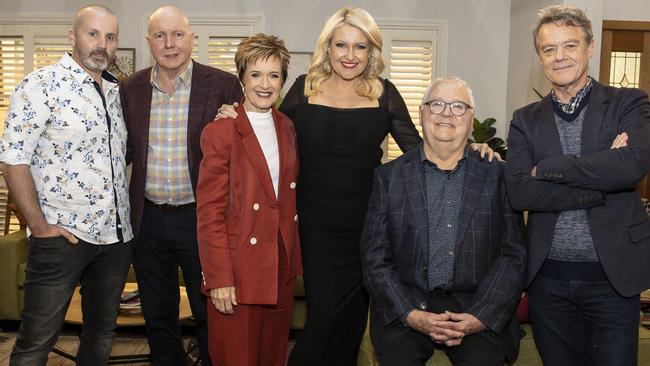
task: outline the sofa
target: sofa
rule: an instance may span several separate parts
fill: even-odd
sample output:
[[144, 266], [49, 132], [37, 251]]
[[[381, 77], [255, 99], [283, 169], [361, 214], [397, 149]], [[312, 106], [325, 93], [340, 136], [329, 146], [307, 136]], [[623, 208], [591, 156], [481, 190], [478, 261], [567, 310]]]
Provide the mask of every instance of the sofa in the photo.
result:
[[[521, 340], [519, 353], [518, 357], [512, 366], [543, 366], [542, 362], [535, 345], [532, 330], [529, 324], [521, 324], [527, 335]], [[374, 353], [369, 334], [367, 328], [361, 343], [357, 366], [379, 366], [379, 363]], [[639, 330], [638, 361], [638, 365], [650, 365], [650, 329], [640, 326]], [[426, 366], [452, 366], [452, 364], [446, 356], [444, 352], [436, 351], [432, 357], [427, 362]]]
[[0, 236], [0, 320], [20, 320], [24, 302], [24, 291], [23, 287], [25, 278], [25, 272], [28, 247], [28, 243], [25, 230], [21, 230], [7, 235]]

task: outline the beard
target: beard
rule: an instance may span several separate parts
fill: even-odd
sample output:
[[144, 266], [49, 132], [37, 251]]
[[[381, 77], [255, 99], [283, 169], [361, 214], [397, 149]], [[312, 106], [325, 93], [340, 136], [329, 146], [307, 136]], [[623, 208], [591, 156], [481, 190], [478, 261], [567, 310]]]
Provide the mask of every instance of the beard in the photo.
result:
[[[107, 49], [98, 48], [93, 50], [86, 56], [82, 57], [82, 61], [85, 67], [91, 70], [96, 72], [100, 72], [106, 69], [113, 61], [115, 55], [109, 55], [106, 50]], [[103, 60], [99, 60], [94, 58], [95, 56], [99, 56], [103, 57]]]

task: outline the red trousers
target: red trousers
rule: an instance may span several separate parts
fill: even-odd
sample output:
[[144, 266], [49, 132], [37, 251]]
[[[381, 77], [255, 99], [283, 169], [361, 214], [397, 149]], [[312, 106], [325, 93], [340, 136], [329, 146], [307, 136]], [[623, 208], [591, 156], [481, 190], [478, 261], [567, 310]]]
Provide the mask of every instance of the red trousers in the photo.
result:
[[228, 315], [220, 313], [214, 306], [208, 299], [208, 333], [209, 353], [213, 365], [228, 366], [284, 366], [286, 359], [294, 289], [295, 278], [288, 281], [288, 263], [282, 240], [279, 241], [278, 305], [252, 305], [240, 304], [234, 307], [234, 314]]

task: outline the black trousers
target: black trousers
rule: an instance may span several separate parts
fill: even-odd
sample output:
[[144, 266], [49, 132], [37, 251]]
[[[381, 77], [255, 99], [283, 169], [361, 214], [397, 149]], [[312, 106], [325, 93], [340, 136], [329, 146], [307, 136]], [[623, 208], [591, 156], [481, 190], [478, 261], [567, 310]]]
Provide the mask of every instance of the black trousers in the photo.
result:
[[300, 334], [289, 358], [288, 365], [293, 366], [356, 366], [359, 348], [366, 326], [368, 315], [369, 297], [362, 283], [358, 238], [334, 238], [301, 231], [301, 242], [303, 246], [303, 267], [307, 308], [307, 315], [305, 327]]
[[[428, 337], [408, 327], [404, 332], [391, 341], [388, 346], [381, 350], [376, 350], [377, 356], [382, 366], [423, 366], [436, 350], [444, 351], [454, 365], [465, 366], [490, 366], [505, 365], [506, 359], [505, 351], [478, 334], [471, 335], [463, 338], [462, 343], [457, 346], [449, 347], [437, 344]], [[450, 294], [431, 294], [426, 311], [438, 313], [448, 310], [454, 312], [461, 312], [460, 305]], [[390, 326], [404, 327], [401, 323]]]
[[545, 365], [564, 366], [637, 366], [639, 314], [640, 296], [622, 297], [613, 289], [607, 280], [595, 281], [570, 280], [553, 278], [539, 273], [529, 288], [529, 310], [536, 345]]
[[196, 213], [194, 207], [175, 211], [165, 211], [145, 203], [140, 234], [133, 253], [133, 261], [143, 309], [143, 314], [147, 324], [147, 336], [153, 364], [157, 366], [172, 365], [186, 365], [186, 356], [183, 348], [181, 331], [178, 323], [180, 295], [179, 290], [178, 267], [182, 269], [186, 290], [197, 329], [196, 334], [203, 365], [210, 365], [207, 343], [207, 307], [206, 298], [201, 292], [202, 273], [199, 259], [196, 232]]

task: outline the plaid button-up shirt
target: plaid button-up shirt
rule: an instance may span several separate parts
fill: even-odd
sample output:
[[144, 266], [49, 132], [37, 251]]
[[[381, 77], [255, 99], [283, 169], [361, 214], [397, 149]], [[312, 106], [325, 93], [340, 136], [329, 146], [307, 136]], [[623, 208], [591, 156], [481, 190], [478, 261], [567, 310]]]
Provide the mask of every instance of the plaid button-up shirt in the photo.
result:
[[150, 115], [150, 121], [145, 196], [154, 203], [178, 205], [194, 202], [194, 198], [188, 165], [187, 144], [187, 126], [192, 74], [192, 62], [189, 62], [185, 70], [179, 74], [173, 82], [174, 94], [168, 95], [157, 83], [158, 68], [155, 64], [151, 71], [152, 97]]

